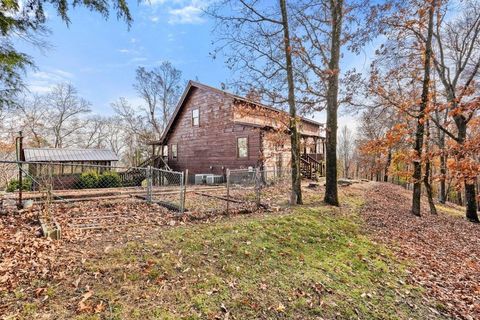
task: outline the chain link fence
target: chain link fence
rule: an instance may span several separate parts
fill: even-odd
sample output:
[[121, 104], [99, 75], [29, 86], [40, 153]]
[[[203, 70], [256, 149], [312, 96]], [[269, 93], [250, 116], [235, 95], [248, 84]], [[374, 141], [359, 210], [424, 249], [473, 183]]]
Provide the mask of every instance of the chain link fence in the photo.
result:
[[289, 205], [289, 201], [291, 190], [291, 171], [288, 169], [273, 169], [269, 170], [253, 169], [241, 169], [239, 170], [230, 170], [227, 173], [227, 194], [232, 198], [241, 201], [243, 207], [248, 208], [254, 207], [268, 209], [276, 209]]
[[242, 169], [227, 170], [224, 178], [221, 183], [207, 185], [201, 190], [196, 189], [197, 186], [187, 186], [187, 190], [185, 198], [185, 209], [197, 213], [216, 214], [228, 214], [252, 212], [259, 209], [276, 210], [289, 205], [291, 185], [291, 171], [286, 169], [280, 170], [263, 170], [256, 168]]
[[19, 204], [34, 202], [41, 203], [82, 201], [100, 199], [117, 199], [133, 197], [151, 202], [157, 202], [177, 211], [183, 212], [183, 173], [163, 170], [147, 167], [131, 167], [87, 164], [83, 163], [67, 163], [0, 161], [0, 189], [2, 193], [2, 200], [8, 202], [15, 201]]
[[288, 206], [291, 192], [291, 169], [281, 169], [262, 170], [257, 168], [226, 170], [226, 174], [213, 182], [194, 184], [186, 178], [186, 173], [147, 167], [128, 167], [73, 163], [21, 162], [11, 161], [0, 161], [0, 188], [2, 202], [22, 204], [37, 203], [48, 206], [52, 203], [61, 202], [91, 201], [132, 198], [154, 203], [181, 214], [186, 211], [193, 213], [216, 214], [250, 212], [260, 209], [275, 210]]
[[148, 188], [149, 192], [147, 200], [154, 203], [157, 203], [181, 214], [184, 212], [185, 206], [185, 177], [183, 172], [178, 172], [154, 168], [148, 168], [150, 177], [149, 182], [151, 184]]

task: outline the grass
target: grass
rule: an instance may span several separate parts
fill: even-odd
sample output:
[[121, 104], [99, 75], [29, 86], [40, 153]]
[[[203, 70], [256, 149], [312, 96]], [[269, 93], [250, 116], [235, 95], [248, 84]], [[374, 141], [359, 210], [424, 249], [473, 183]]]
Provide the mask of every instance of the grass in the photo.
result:
[[449, 206], [439, 203], [438, 203], [436, 204], [435, 205], [437, 209], [437, 210], [452, 216], [457, 217], [464, 217], [465, 215], [465, 209], [459, 206], [455, 206], [451, 205]]
[[[358, 217], [333, 214], [330, 207], [318, 206], [297, 208], [294, 212], [280, 216], [252, 217], [228, 220], [210, 225], [196, 225], [171, 229], [143, 242], [132, 242], [109, 252], [100, 260], [89, 261], [87, 273], [101, 275], [89, 284], [96, 293], [88, 303], [95, 304], [104, 300], [108, 306], [103, 312], [102, 319], [223, 319], [227, 313], [238, 319], [290, 319], [341, 318], [395, 319], [424, 318], [428, 311], [423, 305], [420, 289], [405, 284], [406, 273], [404, 265], [396, 260], [386, 248], [371, 241], [362, 232]], [[362, 204], [358, 198], [346, 199], [353, 206], [357, 207]], [[90, 318], [83, 314], [77, 319], [96, 319], [96, 314]]]
[[41, 318], [44, 313], [59, 319], [94, 320], [137, 319], [384, 319], [426, 319], [431, 312], [422, 297], [422, 289], [407, 284], [406, 265], [396, 259], [388, 249], [372, 241], [362, 231], [362, 219], [357, 213], [365, 200], [349, 188], [341, 192], [342, 209], [322, 205], [322, 197], [315, 191], [306, 196], [307, 205], [297, 207], [286, 213], [263, 215], [247, 215], [223, 219], [215, 222], [159, 229], [158, 233], [114, 246], [99, 243], [98, 254], [91, 254], [78, 269], [63, 280], [32, 282], [31, 288], [45, 288], [37, 298], [20, 291], [15, 292], [17, 312], [13, 319]]

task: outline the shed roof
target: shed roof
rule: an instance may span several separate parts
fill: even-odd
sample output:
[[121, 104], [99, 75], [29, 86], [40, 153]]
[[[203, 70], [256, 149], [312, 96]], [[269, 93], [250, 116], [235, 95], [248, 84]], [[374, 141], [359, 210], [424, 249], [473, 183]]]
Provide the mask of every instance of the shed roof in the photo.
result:
[[106, 149], [71, 149], [49, 148], [24, 148], [25, 161], [36, 162], [75, 162], [86, 161], [84, 162], [93, 161], [119, 161], [118, 156], [113, 151]]

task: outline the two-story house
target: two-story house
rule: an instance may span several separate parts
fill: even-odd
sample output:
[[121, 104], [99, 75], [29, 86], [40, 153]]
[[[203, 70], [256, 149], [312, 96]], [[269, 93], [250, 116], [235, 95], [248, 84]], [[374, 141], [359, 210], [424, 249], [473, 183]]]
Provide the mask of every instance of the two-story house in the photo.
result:
[[[276, 170], [290, 167], [291, 156], [290, 151], [290, 138], [288, 134], [288, 113], [262, 104], [197, 82], [189, 81], [160, 140], [151, 143], [156, 151], [155, 157], [162, 157], [171, 169], [177, 171], [183, 171], [187, 169], [193, 174], [209, 174], [224, 175], [227, 168], [232, 169], [255, 167], [271, 170]], [[322, 124], [306, 118], [300, 118], [299, 125], [299, 132], [301, 136], [302, 145], [301, 149], [303, 166], [315, 162], [321, 165], [316, 167], [323, 171], [325, 143]], [[322, 171], [316, 173], [322, 175]]]

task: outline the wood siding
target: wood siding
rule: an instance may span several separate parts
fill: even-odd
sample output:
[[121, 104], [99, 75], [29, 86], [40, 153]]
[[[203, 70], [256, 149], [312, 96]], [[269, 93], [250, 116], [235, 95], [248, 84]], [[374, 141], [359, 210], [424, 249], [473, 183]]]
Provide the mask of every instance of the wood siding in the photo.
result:
[[[245, 168], [259, 165], [261, 148], [260, 129], [251, 126], [235, 124], [233, 118], [232, 98], [217, 92], [200, 88], [193, 88], [185, 99], [183, 107], [179, 111], [177, 118], [170, 129], [165, 141], [169, 148], [168, 163], [173, 170], [180, 171], [188, 169], [191, 174], [203, 173], [224, 174], [226, 169]], [[237, 158], [237, 137], [248, 137], [248, 158]], [[200, 115], [199, 126], [192, 126], [192, 110], [199, 108]], [[172, 158], [171, 145], [177, 144], [177, 158]]]

